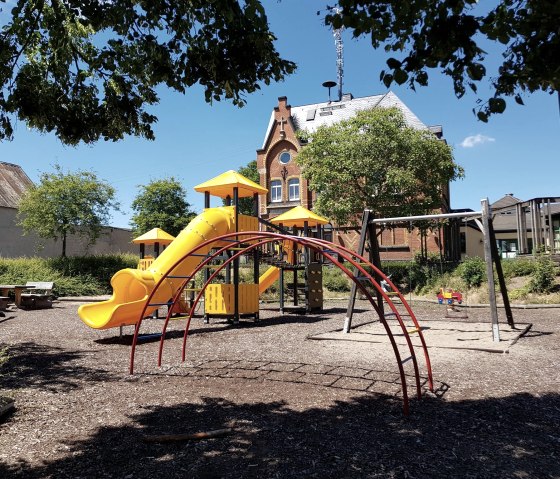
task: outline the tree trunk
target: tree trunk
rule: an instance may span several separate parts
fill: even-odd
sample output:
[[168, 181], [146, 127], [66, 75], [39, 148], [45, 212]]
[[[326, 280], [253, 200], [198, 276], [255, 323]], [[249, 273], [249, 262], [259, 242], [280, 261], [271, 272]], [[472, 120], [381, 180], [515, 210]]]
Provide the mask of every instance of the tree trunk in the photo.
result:
[[67, 236], [66, 232], [64, 232], [62, 238], [62, 253], [61, 255], [64, 259], [66, 256], [66, 250]]

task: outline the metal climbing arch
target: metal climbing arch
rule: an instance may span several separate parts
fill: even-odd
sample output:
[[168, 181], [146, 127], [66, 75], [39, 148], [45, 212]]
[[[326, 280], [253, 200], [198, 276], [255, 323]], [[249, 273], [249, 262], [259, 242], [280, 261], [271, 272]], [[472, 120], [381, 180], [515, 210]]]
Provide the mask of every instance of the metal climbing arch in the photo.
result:
[[[161, 366], [168, 325], [175, 305], [179, 300], [183, 291], [196, 275], [212, 262], [224, 257], [223, 253], [228, 253], [222, 264], [216, 266], [197, 293], [186, 320], [182, 343], [182, 362], [186, 359], [187, 339], [194, 312], [206, 289], [223, 269], [242, 256], [260, 249], [269, 243], [288, 240], [320, 254], [347, 275], [356, 287], [368, 300], [383, 326], [393, 350], [398, 368], [403, 397], [403, 412], [409, 414], [409, 397], [404, 364], [410, 361], [413, 365], [414, 383], [418, 400], [422, 397], [421, 378], [417, 357], [410, 335], [417, 334], [420, 340], [420, 346], [423, 352], [425, 372], [430, 390], [434, 389], [430, 359], [427, 347], [421, 328], [413, 311], [398, 289], [382, 271], [362, 256], [346, 248], [321, 239], [288, 235], [261, 231], [249, 231], [247, 232], [233, 232], [205, 241], [179, 258], [171, 268], [157, 282], [148, 297], [135, 328], [131, 350], [129, 371], [133, 375], [135, 355], [143, 319], [149, 309], [161, 306], [168, 306], [168, 313], [163, 323], [158, 352], [158, 366]], [[152, 302], [158, 290], [169, 279], [183, 281], [169, 302], [163, 303]], [[187, 275], [174, 277], [173, 272], [185, 259], [194, 257], [200, 259], [197, 266]], [[409, 329], [403, 319], [404, 314], [400, 313], [394, 302], [396, 298], [405, 309], [406, 315], [413, 322], [413, 328]], [[395, 336], [401, 333], [406, 343], [406, 357], [402, 357]], [[385, 281], [391, 289], [389, 294], [380, 286], [380, 281]], [[380, 298], [389, 308], [391, 313], [384, 313], [383, 306], [378, 304]], [[400, 332], [392, 332], [395, 325]], [[371, 294], [370, 289], [374, 291], [376, 298]]]

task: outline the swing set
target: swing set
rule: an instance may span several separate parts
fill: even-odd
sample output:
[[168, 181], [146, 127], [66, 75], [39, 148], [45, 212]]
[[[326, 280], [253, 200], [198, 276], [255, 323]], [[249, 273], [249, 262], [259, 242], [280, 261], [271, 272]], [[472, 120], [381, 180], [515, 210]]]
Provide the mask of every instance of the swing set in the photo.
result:
[[[392, 224], [397, 225], [411, 225], [415, 222], [422, 221], [437, 221], [455, 219], [474, 220], [479, 227], [483, 234], [484, 252], [491, 314], [492, 336], [494, 342], [500, 342], [500, 335], [494, 277], [494, 266], [496, 271], [508, 325], [512, 328], [515, 327], [502, 267], [496, 241], [488, 199], [482, 199], [481, 204], [481, 210], [474, 212], [465, 212], [386, 218], [376, 218], [371, 210], [364, 210], [360, 237], [357, 251], [358, 255], [364, 255], [366, 242], [368, 238], [370, 243], [369, 254], [369, 261], [381, 270], [380, 250], [378, 238], [378, 225]], [[353, 313], [356, 299], [357, 288], [354, 283], [351, 291], [344, 325], [343, 329], [344, 333], [350, 333]], [[377, 306], [383, 315], [383, 297], [377, 292]], [[450, 299], [453, 303], [455, 300], [452, 293], [450, 298], [445, 298], [446, 292], [443, 292], [442, 299]]]

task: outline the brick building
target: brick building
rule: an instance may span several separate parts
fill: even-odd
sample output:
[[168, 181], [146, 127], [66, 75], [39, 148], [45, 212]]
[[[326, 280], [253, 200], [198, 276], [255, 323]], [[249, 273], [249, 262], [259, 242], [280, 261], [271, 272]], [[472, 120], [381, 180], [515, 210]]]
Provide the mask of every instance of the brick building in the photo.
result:
[[[392, 91], [385, 94], [356, 98], [349, 94], [343, 95], [341, 100], [298, 106], [290, 106], [286, 97], [278, 97], [278, 104], [272, 111], [262, 147], [257, 152], [257, 166], [260, 177], [260, 184], [268, 189], [268, 194], [259, 196], [260, 214], [265, 219], [270, 219], [298, 205], [312, 210], [315, 198], [294, 159], [304, 146], [297, 138], [296, 131], [305, 130], [312, 133], [324, 125], [331, 125], [354, 116], [358, 111], [375, 108], [384, 108], [397, 107], [403, 114], [408, 126], [419, 129], [429, 129], [443, 142], [441, 126], [426, 126]], [[421, 236], [417, 230], [410, 231], [406, 228], [395, 228], [383, 232], [380, 239], [383, 259], [410, 259], [417, 251], [440, 252], [447, 257], [452, 256], [449, 244], [450, 232], [445, 228]], [[347, 247], [355, 248], [359, 237], [359, 232], [356, 228], [333, 225], [332, 240]], [[450, 210], [449, 185], [443, 185], [441, 208], [433, 213], [445, 213]]]

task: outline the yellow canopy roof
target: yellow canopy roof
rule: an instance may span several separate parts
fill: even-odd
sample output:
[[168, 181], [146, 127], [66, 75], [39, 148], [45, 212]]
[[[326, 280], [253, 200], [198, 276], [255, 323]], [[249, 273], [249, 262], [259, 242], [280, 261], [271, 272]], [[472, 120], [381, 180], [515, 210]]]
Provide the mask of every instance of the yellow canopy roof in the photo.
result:
[[176, 238], [159, 228], [153, 228], [153, 229], [136, 238], [132, 240], [133, 243], [138, 244], [142, 243], [145, 244], [152, 244], [156, 243], [165, 244], [169, 244]]
[[255, 193], [264, 194], [268, 192], [268, 190], [237, 172], [233, 170], [230, 170], [214, 178], [198, 185], [194, 187], [195, 191], [202, 193], [208, 191], [211, 195], [223, 198], [229, 196], [233, 199], [233, 191], [236, 186], [238, 189], [238, 198], [248, 197], [252, 197]]
[[329, 220], [316, 214], [309, 210], [301, 206], [296, 206], [288, 211], [270, 220], [272, 223], [279, 224], [289, 227], [304, 227], [304, 223], [307, 222], [309, 227], [312, 227], [329, 223]]

